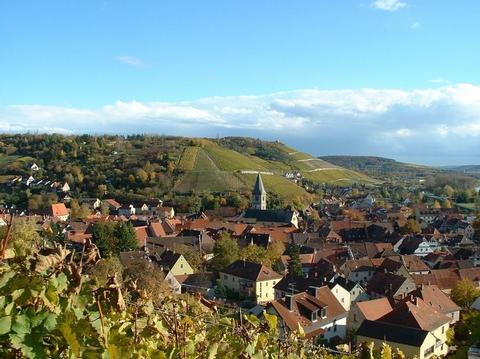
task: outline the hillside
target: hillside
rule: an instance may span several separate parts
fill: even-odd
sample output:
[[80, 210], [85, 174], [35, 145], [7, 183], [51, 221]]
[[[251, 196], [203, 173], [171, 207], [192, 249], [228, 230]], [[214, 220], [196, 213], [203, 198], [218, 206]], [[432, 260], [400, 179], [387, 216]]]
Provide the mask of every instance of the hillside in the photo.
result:
[[[268, 192], [287, 203], [307, 204], [315, 197], [304, 188], [308, 184], [309, 190], [324, 183], [347, 185], [354, 182], [371, 183], [376, 182], [363, 174], [331, 163], [296, 150], [278, 142], [267, 142], [249, 138], [233, 137], [217, 139], [208, 139], [162, 136], [87, 136], [27, 135], [0, 135], [0, 198], [4, 202], [34, 209], [57, 199], [58, 191], [51, 191], [61, 183], [67, 182], [70, 186], [73, 197], [84, 197], [111, 196], [121, 198], [137, 199], [157, 197], [168, 198], [174, 195], [220, 193], [248, 193], [253, 185], [256, 173], [261, 171]], [[299, 172], [306, 181], [295, 181], [284, 176], [288, 172]], [[30, 169], [33, 163], [38, 164], [39, 170]], [[31, 175], [33, 180], [27, 186], [26, 181]]]
[[419, 165], [400, 162], [393, 159], [370, 156], [323, 156], [319, 158], [345, 168], [361, 172], [367, 175], [377, 178], [381, 178], [391, 176], [399, 176], [403, 178], [421, 178], [437, 174], [443, 172], [442, 170], [431, 167]]
[[248, 191], [253, 185], [257, 171], [262, 173], [267, 190], [289, 201], [309, 199], [313, 198], [303, 187], [284, 176], [286, 172], [300, 172], [303, 177], [317, 184], [328, 183], [348, 184], [355, 182], [369, 183], [374, 181], [368, 177], [359, 173], [339, 167], [301, 152], [296, 151], [276, 142], [267, 142], [241, 138], [227, 138], [216, 141], [203, 141], [200, 146], [188, 146], [184, 148], [178, 162], [178, 166], [184, 173], [179, 176], [174, 188], [177, 192], [185, 192], [194, 189], [198, 191]]
[[465, 174], [474, 176], [476, 177], [480, 177], [480, 165], [464, 165], [460, 166], [446, 166], [441, 168], [444, 169], [457, 172], [459, 172]]

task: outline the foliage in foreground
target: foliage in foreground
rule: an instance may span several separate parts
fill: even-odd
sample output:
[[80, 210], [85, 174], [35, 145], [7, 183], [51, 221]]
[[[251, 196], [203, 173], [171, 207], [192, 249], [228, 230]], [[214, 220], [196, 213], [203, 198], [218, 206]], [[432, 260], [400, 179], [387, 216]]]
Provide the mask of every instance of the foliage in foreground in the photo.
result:
[[[116, 276], [111, 276], [104, 287], [95, 287], [92, 281], [81, 272], [83, 268], [74, 261], [71, 252], [59, 246], [52, 248], [46, 248], [28, 257], [16, 257], [2, 263], [0, 270], [0, 358], [49, 358], [53, 357], [68, 358], [224, 358], [317, 358], [332, 357], [322, 349], [310, 345], [299, 336], [281, 337], [277, 330], [277, 317], [266, 314], [264, 323], [253, 317], [243, 316], [241, 325], [233, 318], [219, 316], [216, 311], [204, 306], [198, 298], [191, 296], [165, 296], [155, 307], [147, 292], [137, 287], [136, 282], [126, 282], [124, 290], [119, 286]], [[93, 257], [86, 250], [82, 259], [86, 266]]]

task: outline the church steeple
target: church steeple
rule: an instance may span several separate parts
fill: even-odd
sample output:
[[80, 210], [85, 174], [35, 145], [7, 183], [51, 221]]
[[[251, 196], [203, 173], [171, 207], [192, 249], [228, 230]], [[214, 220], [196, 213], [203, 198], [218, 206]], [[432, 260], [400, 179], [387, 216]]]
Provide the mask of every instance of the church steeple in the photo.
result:
[[266, 196], [267, 194], [265, 189], [263, 183], [260, 173], [258, 173], [256, 180], [256, 182], [252, 192], [252, 208], [255, 209], [265, 210], [266, 208]]

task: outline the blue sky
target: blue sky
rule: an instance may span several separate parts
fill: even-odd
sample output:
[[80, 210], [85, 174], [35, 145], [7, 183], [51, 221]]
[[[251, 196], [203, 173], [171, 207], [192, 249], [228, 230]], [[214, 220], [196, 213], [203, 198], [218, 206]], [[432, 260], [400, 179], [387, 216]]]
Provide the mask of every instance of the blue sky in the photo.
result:
[[[476, 156], [480, 147], [480, 73], [479, 22], [480, 2], [473, 0], [448, 1], [444, 0], [306, 0], [130, 1], [13, 1], [0, 1], [0, 131], [39, 131], [72, 133], [87, 132], [149, 132], [185, 135], [244, 135], [281, 140], [316, 154], [367, 154], [388, 156], [409, 161], [434, 164], [477, 163]], [[425, 140], [431, 146], [417, 145]]]

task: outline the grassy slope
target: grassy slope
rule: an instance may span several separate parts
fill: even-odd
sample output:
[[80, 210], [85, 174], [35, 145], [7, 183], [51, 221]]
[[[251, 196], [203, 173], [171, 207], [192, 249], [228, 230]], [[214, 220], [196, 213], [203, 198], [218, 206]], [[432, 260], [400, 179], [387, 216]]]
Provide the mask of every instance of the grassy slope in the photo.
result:
[[281, 144], [275, 144], [278, 148], [289, 156], [288, 162], [269, 161], [253, 155], [245, 154], [211, 143], [206, 143], [201, 147], [186, 147], [183, 151], [177, 166], [185, 173], [179, 177], [174, 189], [179, 192], [188, 192], [192, 190], [199, 192], [205, 192], [246, 191], [250, 190], [254, 183], [256, 175], [243, 173], [241, 171], [251, 171], [272, 172], [272, 176], [265, 174], [263, 178], [267, 191], [272, 192], [290, 202], [309, 202], [313, 200], [314, 196], [305, 191], [302, 187], [283, 177], [284, 171], [298, 170], [307, 178], [315, 182], [321, 183], [325, 182], [345, 185], [356, 181], [367, 183], [374, 182], [368, 176], [333, 165], [320, 159], [316, 159], [307, 154], [296, 151]]

